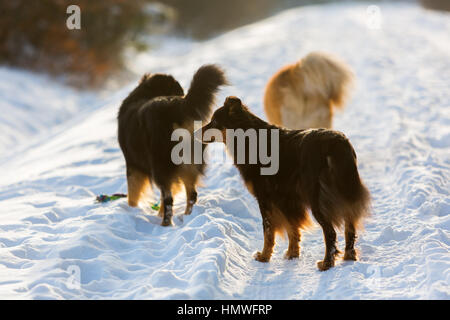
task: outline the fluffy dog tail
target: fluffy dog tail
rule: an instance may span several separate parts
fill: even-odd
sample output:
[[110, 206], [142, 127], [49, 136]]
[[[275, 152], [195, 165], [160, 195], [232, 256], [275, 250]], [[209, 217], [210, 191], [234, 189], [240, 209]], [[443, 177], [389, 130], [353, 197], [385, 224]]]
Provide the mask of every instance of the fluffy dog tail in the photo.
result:
[[216, 65], [205, 65], [200, 67], [193, 77], [189, 90], [185, 98], [187, 106], [191, 111], [191, 115], [194, 120], [206, 120], [210, 113], [215, 96], [220, 86], [228, 84], [223, 70]]
[[302, 59], [297, 64], [297, 69], [301, 78], [303, 79], [303, 94], [307, 97], [315, 98], [319, 96], [326, 101], [330, 101], [333, 107], [338, 108], [343, 108], [347, 100], [354, 81], [354, 74], [348, 65], [336, 58], [328, 54], [317, 52], [312, 52]]
[[330, 151], [327, 157], [328, 169], [320, 175], [320, 196], [319, 204], [323, 213], [330, 219], [334, 226], [339, 227], [346, 223], [350, 223], [357, 227], [362, 227], [362, 219], [370, 214], [370, 194], [367, 188], [362, 181], [359, 175], [355, 151], [348, 141], [341, 141], [330, 147]]

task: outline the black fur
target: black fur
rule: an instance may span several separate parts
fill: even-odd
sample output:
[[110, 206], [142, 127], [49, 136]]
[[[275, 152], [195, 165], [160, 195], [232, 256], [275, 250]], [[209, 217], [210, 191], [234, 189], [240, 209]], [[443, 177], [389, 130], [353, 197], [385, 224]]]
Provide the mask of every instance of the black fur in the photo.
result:
[[178, 183], [185, 183], [188, 204], [185, 213], [189, 214], [197, 198], [195, 187], [199, 176], [203, 174], [205, 168], [205, 164], [193, 165], [175, 165], [171, 160], [171, 151], [176, 142], [171, 141], [172, 131], [176, 128], [185, 128], [192, 131], [194, 120], [205, 121], [210, 114], [213, 101], [219, 86], [226, 84], [224, 73], [220, 68], [214, 65], [204, 65], [196, 72], [187, 95], [183, 97], [183, 91], [180, 85], [172, 76], [159, 74], [144, 76], [139, 84], [123, 102], [120, 108], [118, 118], [118, 140], [126, 161], [127, 172], [129, 205], [135, 206], [139, 200], [141, 190], [147, 179], [151, 184], [155, 184], [161, 191], [161, 213], [163, 217], [163, 225], [171, 225], [173, 197], [172, 190]]
[[[299, 254], [300, 228], [308, 224], [308, 208], [323, 229], [326, 243], [326, 252], [324, 260], [319, 263], [319, 269], [324, 270], [334, 266], [335, 257], [338, 253], [335, 228], [345, 225], [346, 249], [344, 259], [357, 260], [354, 245], [357, 227], [362, 218], [369, 212], [369, 192], [360, 179], [357, 167], [355, 151], [347, 138], [340, 132], [326, 129], [292, 130], [283, 129], [267, 123], [254, 115], [235, 97], [228, 97], [223, 107], [215, 111], [209, 124], [202, 128], [203, 134], [207, 129], [214, 128], [220, 130], [223, 136], [226, 129], [279, 129], [279, 171], [274, 175], [261, 175], [260, 169], [265, 166], [259, 162], [255, 164], [238, 164], [235, 156], [235, 164], [250, 191], [258, 201], [263, 219], [264, 239], [264, 250], [256, 254], [256, 259], [263, 262], [269, 261], [273, 250], [275, 233], [287, 231], [289, 239], [289, 248], [286, 254], [287, 258], [296, 258]], [[249, 140], [246, 138], [246, 158], [249, 151]], [[269, 137], [267, 150], [271, 150], [270, 145], [270, 133]], [[230, 143], [224, 138], [225, 144]]]

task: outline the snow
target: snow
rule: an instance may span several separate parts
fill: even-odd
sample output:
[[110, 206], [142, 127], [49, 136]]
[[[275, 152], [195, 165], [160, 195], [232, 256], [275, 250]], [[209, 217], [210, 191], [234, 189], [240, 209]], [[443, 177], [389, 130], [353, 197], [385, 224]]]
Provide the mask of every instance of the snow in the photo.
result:
[[367, 28], [367, 5], [345, 3], [292, 9], [260, 22], [241, 28], [201, 44], [171, 38], [159, 51], [134, 57], [128, 66], [139, 74], [147, 71], [170, 72], [187, 88], [193, 73], [200, 65], [213, 62], [224, 66], [233, 85], [220, 92], [218, 104], [229, 94], [238, 95], [257, 114], [263, 117], [262, 99], [265, 82], [281, 65], [294, 61], [313, 50], [324, 50], [338, 55], [354, 68], [358, 82], [352, 101], [343, 112], [336, 115], [335, 128], [348, 134], [358, 154], [360, 171], [373, 196], [373, 213], [358, 241], [360, 262], [338, 261], [336, 267], [326, 272], [318, 272], [316, 261], [322, 259], [324, 251], [322, 232], [318, 227], [303, 233], [300, 259], [289, 261], [282, 259], [288, 241], [279, 238], [271, 263], [262, 264], [253, 260], [252, 253], [262, 248], [263, 238], [261, 219], [256, 202], [246, 190], [235, 168], [230, 163], [210, 165], [192, 216], [183, 216], [184, 194], [176, 198], [174, 227], [160, 227], [160, 219], [150, 207], [157, 195], [149, 194], [151, 201], [139, 208], [129, 208], [124, 199], [104, 204], [94, 204], [95, 194], [126, 192], [124, 161], [116, 139], [116, 114], [121, 101], [136, 84], [135, 82], [105, 97], [70, 89], [42, 76], [7, 68], [0, 68], [0, 131], [0, 166], [0, 298], [41, 299], [98, 299], [102, 298], [143, 299], [450, 299], [450, 89], [450, 14], [422, 10], [414, 4], [381, 4], [382, 24], [379, 30]]
[[0, 65], [0, 90], [1, 94], [0, 107], [1, 112], [0, 123], [0, 130], [2, 133], [0, 137], [0, 153], [4, 154], [35, 141], [34, 136], [41, 136], [45, 133], [49, 133], [53, 129], [78, 113], [94, 102], [94, 94], [86, 92], [82, 94], [73, 89], [65, 87], [51, 80], [48, 76], [38, 75], [24, 71], [14, 70]]

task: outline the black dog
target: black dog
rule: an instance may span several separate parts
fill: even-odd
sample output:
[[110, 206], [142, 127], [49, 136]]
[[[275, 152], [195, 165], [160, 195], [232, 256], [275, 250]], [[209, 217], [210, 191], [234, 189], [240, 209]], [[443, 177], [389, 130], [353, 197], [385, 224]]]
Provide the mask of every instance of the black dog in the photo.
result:
[[[346, 243], [344, 260], [356, 260], [357, 256], [354, 248], [357, 227], [369, 212], [370, 197], [369, 192], [362, 182], [357, 169], [356, 154], [348, 139], [340, 132], [325, 129], [295, 130], [288, 130], [271, 125], [255, 116], [235, 97], [228, 97], [222, 107], [215, 111], [210, 123], [202, 128], [202, 139], [204, 143], [209, 143], [205, 134], [208, 129], [219, 129], [222, 140], [233, 154], [234, 161], [248, 189], [257, 199], [263, 220], [264, 240], [264, 249], [255, 256], [257, 261], [266, 262], [270, 260], [275, 242], [275, 233], [287, 231], [289, 241], [289, 246], [285, 257], [289, 259], [299, 257], [300, 229], [308, 224], [310, 220], [306, 210], [310, 209], [314, 217], [323, 229], [326, 247], [325, 259], [317, 264], [320, 270], [326, 270], [334, 266], [336, 256], [339, 252], [337, 248], [335, 228], [344, 225]], [[279, 130], [279, 163], [278, 172], [273, 175], [261, 175], [261, 170], [265, 165], [258, 160], [256, 164], [238, 163], [236, 150], [230, 150], [227, 132], [239, 128], [244, 130], [257, 129]], [[245, 156], [248, 161], [251, 139], [245, 139]], [[261, 133], [257, 134], [258, 143], [261, 138]], [[269, 137], [268, 144], [273, 143]], [[272, 150], [268, 146], [265, 150]]]
[[154, 184], [161, 189], [161, 207], [160, 214], [163, 218], [162, 225], [167, 226], [171, 224], [172, 218], [173, 193], [177, 190], [181, 183], [185, 186], [187, 197], [187, 205], [185, 214], [191, 214], [193, 206], [197, 199], [196, 185], [205, 168], [205, 164], [186, 164], [176, 165], [171, 160], [171, 151], [175, 143], [171, 139], [171, 135], [174, 129], [183, 128], [192, 132], [194, 120], [205, 121], [210, 114], [215, 94], [220, 86], [227, 83], [223, 71], [215, 65], [204, 65], [194, 75], [188, 94], [183, 97], [183, 90], [178, 82], [172, 76], [162, 74], [144, 75], [140, 83], [123, 102], [120, 108], [118, 116], [118, 140], [126, 161], [128, 192], [128, 202], [130, 206], [137, 206], [143, 191], [148, 184]]

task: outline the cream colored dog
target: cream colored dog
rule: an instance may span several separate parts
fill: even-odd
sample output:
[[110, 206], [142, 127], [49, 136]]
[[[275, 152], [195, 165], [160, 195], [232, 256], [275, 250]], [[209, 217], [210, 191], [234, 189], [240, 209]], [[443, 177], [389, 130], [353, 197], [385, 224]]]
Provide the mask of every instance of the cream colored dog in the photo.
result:
[[330, 55], [317, 52], [312, 52], [298, 62], [285, 66], [272, 76], [266, 87], [264, 100], [265, 110], [268, 119], [271, 123], [293, 129], [320, 128], [332, 128], [333, 108], [342, 108], [346, 102], [353, 83], [354, 73], [345, 63]]

